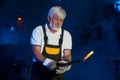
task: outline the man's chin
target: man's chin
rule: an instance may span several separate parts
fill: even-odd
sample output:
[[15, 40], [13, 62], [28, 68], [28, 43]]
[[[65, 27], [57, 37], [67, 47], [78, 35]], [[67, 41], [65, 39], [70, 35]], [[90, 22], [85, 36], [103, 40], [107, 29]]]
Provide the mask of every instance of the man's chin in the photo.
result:
[[54, 28], [54, 30], [58, 31], [60, 28], [61, 27], [57, 28]]

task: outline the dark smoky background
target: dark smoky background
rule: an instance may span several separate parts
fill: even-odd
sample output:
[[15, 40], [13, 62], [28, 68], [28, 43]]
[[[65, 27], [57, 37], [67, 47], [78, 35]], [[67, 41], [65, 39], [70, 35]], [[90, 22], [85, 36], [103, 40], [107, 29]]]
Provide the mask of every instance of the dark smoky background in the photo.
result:
[[[114, 4], [119, 0], [0, 0], [0, 62], [1, 62], [0, 66], [0, 70], [1, 80], [11, 80], [13, 76], [16, 80], [20, 77], [20, 73], [23, 68], [27, 66], [31, 66], [32, 64], [32, 53], [30, 43], [30, 39], [32, 31], [35, 27], [42, 24], [43, 25], [46, 23], [47, 19], [47, 13], [50, 7], [57, 5], [62, 7], [66, 10], [67, 14], [67, 16], [63, 25], [63, 28], [67, 30], [71, 33], [73, 41], [73, 47], [72, 54], [73, 60], [78, 60], [76, 59], [82, 60], [85, 55], [87, 55], [93, 49], [94, 53], [89, 59], [84, 62], [83, 62], [76, 64], [72, 64], [72, 67], [70, 71], [66, 72], [65, 80], [120, 80], [119, 62], [120, 62], [120, 30], [120, 12], [115, 9]], [[20, 21], [18, 20], [19, 17], [23, 19]]]

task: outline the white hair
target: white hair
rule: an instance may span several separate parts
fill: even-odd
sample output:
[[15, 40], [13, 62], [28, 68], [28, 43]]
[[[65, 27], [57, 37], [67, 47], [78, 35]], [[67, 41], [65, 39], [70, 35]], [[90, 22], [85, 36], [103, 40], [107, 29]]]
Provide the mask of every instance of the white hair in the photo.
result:
[[49, 11], [48, 14], [48, 17], [49, 15], [52, 19], [53, 14], [58, 14], [59, 17], [63, 19], [65, 19], [66, 15], [66, 11], [61, 7], [57, 6], [52, 7]]

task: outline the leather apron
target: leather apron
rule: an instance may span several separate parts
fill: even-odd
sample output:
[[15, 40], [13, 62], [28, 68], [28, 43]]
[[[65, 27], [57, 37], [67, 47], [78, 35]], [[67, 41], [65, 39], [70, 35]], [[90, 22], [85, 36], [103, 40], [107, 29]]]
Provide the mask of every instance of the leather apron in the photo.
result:
[[44, 38], [44, 42], [45, 42], [42, 54], [46, 57], [52, 59], [56, 61], [60, 61], [61, 59], [61, 53], [62, 55], [61, 51], [62, 47], [63, 36], [63, 32], [64, 30], [62, 28], [62, 33], [61, 33], [59, 41], [59, 45], [55, 45], [47, 44], [48, 38], [46, 34], [45, 26], [44, 28], [43, 26]]

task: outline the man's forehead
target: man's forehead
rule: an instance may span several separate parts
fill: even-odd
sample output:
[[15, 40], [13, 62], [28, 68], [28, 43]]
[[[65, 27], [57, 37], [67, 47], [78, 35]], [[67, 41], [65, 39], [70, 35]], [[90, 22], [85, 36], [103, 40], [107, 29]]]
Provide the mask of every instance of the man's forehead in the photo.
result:
[[54, 15], [53, 13], [53, 17], [63, 19], [60, 14], [55, 13]]

